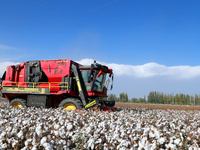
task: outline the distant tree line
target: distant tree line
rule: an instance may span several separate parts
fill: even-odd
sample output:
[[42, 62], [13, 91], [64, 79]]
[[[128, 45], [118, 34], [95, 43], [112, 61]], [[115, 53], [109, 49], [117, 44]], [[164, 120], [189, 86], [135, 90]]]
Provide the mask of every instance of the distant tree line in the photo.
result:
[[195, 96], [186, 94], [179, 93], [181, 94], [176, 94], [174, 95], [173, 93], [169, 94], [165, 94], [161, 92], [153, 91], [154, 92], [150, 92], [148, 96], [143, 98], [133, 98], [129, 99], [127, 93], [120, 93], [119, 97], [118, 97], [114, 94], [109, 94], [108, 96], [108, 100], [113, 100], [117, 102], [123, 102], [140, 103], [144, 103], [161, 104], [167, 104], [184, 105], [200, 105], [200, 94], [195, 94]]

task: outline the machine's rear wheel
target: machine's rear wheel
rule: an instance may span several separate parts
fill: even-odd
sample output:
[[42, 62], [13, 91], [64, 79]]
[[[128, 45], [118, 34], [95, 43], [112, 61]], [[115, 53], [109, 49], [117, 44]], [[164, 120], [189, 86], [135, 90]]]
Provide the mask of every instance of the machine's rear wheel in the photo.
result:
[[22, 108], [22, 107], [26, 107], [26, 101], [22, 99], [18, 98], [14, 99], [9, 103], [9, 106], [17, 108], [17, 107]]
[[81, 101], [78, 99], [70, 98], [66, 98], [68, 99], [65, 99], [62, 101], [61, 102], [59, 105], [59, 107], [63, 107], [63, 109], [68, 110], [82, 109], [83, 107]]

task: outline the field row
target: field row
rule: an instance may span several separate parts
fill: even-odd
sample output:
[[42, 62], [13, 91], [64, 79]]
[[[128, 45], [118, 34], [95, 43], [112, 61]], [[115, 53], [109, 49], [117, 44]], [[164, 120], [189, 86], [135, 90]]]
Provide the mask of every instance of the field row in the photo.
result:
[[43, 149], [49, 150], [54, 149], [123, 149], [121, 150], [130, 149], [152, 149], [152, 150], [160, 148], [167, 149], [191, 149], [200, 148], [200, 111], [170, 110], [135, 108], [137, 109], [128, 109], [118, 108], [118, 111], [112, 113], [96, 111], [65, 111], [59, 108], [58, 109], [30, 108], [24, 108], [20, 109], [14, 108], [8, 108], [8, 102], [0, 102], [0, 149], [21, 149], [25, 150], [32, 149], [32, 150]]
[[[182, 105], [175, 105], [159, 104], [148, 104], [132, 103], [120, 103], [116, 102], [115, 106], [117, 107], [124, 108], [139, 108], [154, 109], [161, 109], [168, 110], [166, 109], [181, 110], [200, 110], [200, 106], [196, 106]], [[0, 99], [0, 102], [7, 102], [7, 100], [5, 99]]]

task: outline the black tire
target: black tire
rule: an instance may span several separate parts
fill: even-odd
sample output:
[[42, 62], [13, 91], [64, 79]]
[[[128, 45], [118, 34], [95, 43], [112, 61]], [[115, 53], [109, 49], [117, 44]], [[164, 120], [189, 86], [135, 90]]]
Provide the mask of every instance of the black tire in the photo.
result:
[[20, 107], [18, 108], [26, 107], [26, 101], [24, 99], [18, 98], [16, 98], [12, 100], [9, 104], [10, 107]]
[[[59, 107], [67, 108], [66, 107], [68, 105], [75, 106], [75, 109], [79, 109], [83, 109], [83, 106], [80, 100], [78, 99], [72, 98], [69, 98], [62, 100], [60, 104], [59, 103]], [[74, 110], [74, 109], [70, 109], [73, 110]], [[69, 109], [65, 109], [67, 110]]]

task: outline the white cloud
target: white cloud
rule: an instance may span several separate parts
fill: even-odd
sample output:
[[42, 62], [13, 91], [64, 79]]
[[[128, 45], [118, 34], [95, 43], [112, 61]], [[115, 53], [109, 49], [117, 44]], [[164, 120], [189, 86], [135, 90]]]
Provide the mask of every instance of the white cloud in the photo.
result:
[[[149, 63], [142, 65], [135, 65], [137, 66], [132, 65], [118, 64], [113, 63], [109, 63], [101, 62], [97, 61], [97, 63], [100, 63], [109, 67], [113, 69], [115, 75], [120, 76], [128, 76], [137, 78], [141, 78], [160, 77], [168, 77], [178, 79], [189, 79], [200, 76], [200, 66], [173, 66], [169, 67], [164, 65], [162, 65], [155, 63]], [[17, 63], [6, 61], [8, 62], [0, 62], [0, 76], [2, 76], [2, 75], [6, 69], [7, 66], [17, 64]], [[79, 61], [76, 61], [79, 63], [83, 65], [89, 65], [94, 62], [94, 61], [95, 60], [86, 58]]]
[[0, 76], [1, 78], [3, 74], [6, 70], [7, 66], [13, 65], [17, 64], [13, 62], [0, 62]]
[[[118, 64], [112, 63], [98, 62], [100, 63], [108, 66], [108, 67], [113, 69], [115, 75], [120, 76], [124, 75], [133, 77], [142, 78], [146, 78], [153, 77], [164, 76], [179, 79], [188, 79], [200, 76], [200, 66], [193, 66], [195, 67], [189, 66], [172, 66], [170, 67], [163, 65], [158, 64], [153, 62], [142, 65], [135, 65], [137, 66], [132, 65]], [[78, 61], [79, 63], [84, 65], [88, 65], [94, 62], [94, 60], [92, 59], [83, 59], [80, 61]]]
[[16, 50], [17, 48], [5, 45], [1, 44], [0, 45], [0, 50]]

